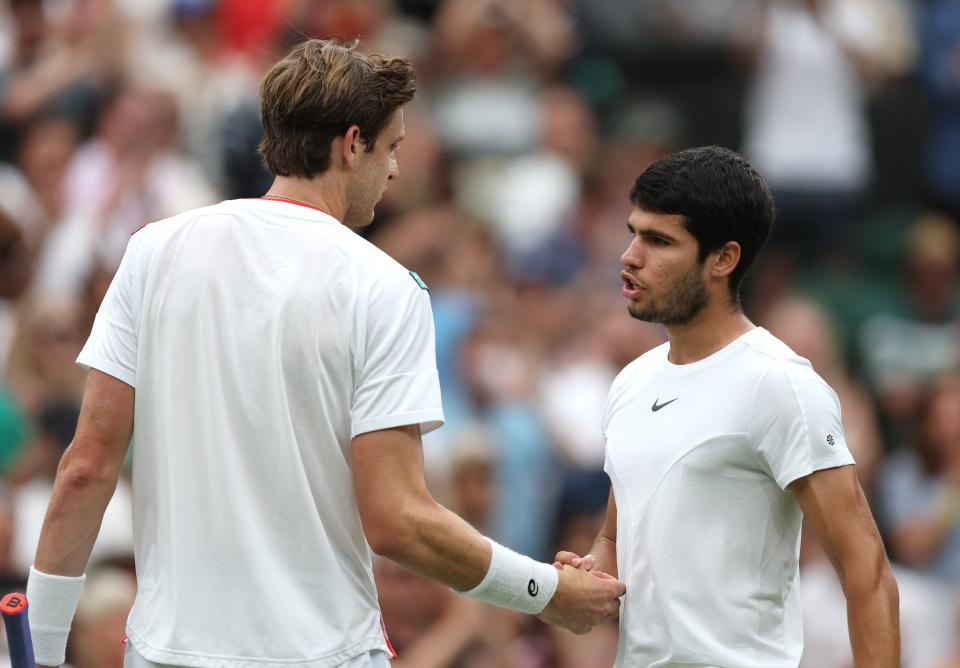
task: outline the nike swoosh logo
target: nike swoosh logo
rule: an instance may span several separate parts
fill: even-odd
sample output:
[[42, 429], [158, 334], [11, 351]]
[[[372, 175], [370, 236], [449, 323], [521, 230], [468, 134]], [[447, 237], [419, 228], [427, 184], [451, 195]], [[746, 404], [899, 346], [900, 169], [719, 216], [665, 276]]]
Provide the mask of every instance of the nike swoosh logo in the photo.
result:
[[662, 404], [658, 404], [658, 398], [655, 400], [651, 409], [654, 412], [658, 411], [661, 409], [677, 400], [678, 398], [673, 399]]

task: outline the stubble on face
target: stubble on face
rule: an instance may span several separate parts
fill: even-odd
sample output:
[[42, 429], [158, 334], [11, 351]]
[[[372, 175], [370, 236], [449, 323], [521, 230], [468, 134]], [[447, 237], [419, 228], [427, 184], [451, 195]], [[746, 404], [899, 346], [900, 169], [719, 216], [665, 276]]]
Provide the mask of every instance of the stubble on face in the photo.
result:
[[675, 283], [664, 290], [664, 296], [658, 299], [651, 299], [647, 304], [635, 304], [628, 301], [628, 312], [635, 319], [667, 326], [680, 326], [692, 322], [706, 306], [709, 298], [705, 282], [701, 274], [702, 265], [696, 264], [690, 271], [679, 278]]
[[391, 161], [396, 145], [403, 139], [404, 131], [402, 110], [397, 110], [391, 122], [378, 137], [374, 146], [361, 155], [357, 171], [347, 195], [351, 211], [348, 227], [362, 227], [368, 225], [373, 221], [376, 207], [385, 192], [391, 170]]

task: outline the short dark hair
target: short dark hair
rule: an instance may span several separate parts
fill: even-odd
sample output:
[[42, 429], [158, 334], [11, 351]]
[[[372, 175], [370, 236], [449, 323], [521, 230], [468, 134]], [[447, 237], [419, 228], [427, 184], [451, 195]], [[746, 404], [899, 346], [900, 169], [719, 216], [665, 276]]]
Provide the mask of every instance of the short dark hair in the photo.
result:
[[258, 148], [268, 168], [276, 175], [310, 178], [327, 170], [330, 164], [331, 142], [353, 125], [359, 126], [361, 139], [367, 150], [372, 150], [378, 137], [389, 122], [394, 112], [413, 98], [416, 90], [413, 67], [406, 59], [376, 54], [363, 54], [357, 48], [357, 44], [345, 45], [333, 40], [309, 39], [296, 46], [267, 73], [261, 85], [261, 116], [265, 133]]
[[743, 157], [728, 149], [715, 146], [693, 148], [669, 155], [654, 162], [637, 178], [630, 193], [630, 200], [637, 207], [648, 212], [683, 216], [686, 229], [696, 238], [699, 246], [699, 261], [703, 263], [709, 253], [718, 249], [729, 241], [735, 241], [741, 246], [741, 258], [730, 276], [730, 294], [737, 302], [741, 282], [768, 238], [774, 221], [774, 202], [769, 189], [760, 175]]

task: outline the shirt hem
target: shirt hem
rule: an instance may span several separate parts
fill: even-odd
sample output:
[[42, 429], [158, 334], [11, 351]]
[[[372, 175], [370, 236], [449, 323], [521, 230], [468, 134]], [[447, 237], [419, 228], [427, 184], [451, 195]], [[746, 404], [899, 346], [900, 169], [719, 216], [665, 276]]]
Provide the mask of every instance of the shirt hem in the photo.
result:
[[806, 476], [818, 471], [855, 464], [854, 459], [849, 455], [837, 457], [796, 468], [788, 472], [777, 479], [778, 486], [785, 490], [790, 484], [798, 479]]
[[337, 668], [348, 661], [370, 651], [379, 650], [390, 656], [389, 650], [382, 635], [374, 636], [360, 641], [348, 647], [316, 657], [304, 659], [282, 659], [204, 654], [159, 648], [151, 645], [133, 629], [128, 627], [126, 632], [128, 636], [128, 640], [143, 658], [154, 663], [169, 664], [194, 668]]
[[438, 428], [444, 424], [444, 417], [442, 409], [426, 409], [399, 413], [367, 419], [353, 423], [351, 431], [351, 439], [361, 434], [384, 429], [417, 424], [421, 425], [421, 434], [425, 434]]
[[136, 374], [128, 369], [112, 361], [93, 353], [85, 352], [81, 352], [75, 362], [88, 370], [95, 369], [115, 378], [136, 389]]

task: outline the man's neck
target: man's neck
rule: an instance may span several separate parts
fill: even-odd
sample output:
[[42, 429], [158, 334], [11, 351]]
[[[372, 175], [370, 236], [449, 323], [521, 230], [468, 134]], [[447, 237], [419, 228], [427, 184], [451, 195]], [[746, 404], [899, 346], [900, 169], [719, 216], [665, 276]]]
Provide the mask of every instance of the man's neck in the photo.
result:
[[318, 208], [340, 221], [343, 222], [346, 211], [346, 200], [344, 190], [328, 172], [323, 175], [312, 179], [278, 176], [264, 196], [295, 201]]
[[725, 302], [706, 306], [694, 320], [684, 325], [670, 325], [666, 327], [670, 346], [668, 356], [669, 362], [680, 365], [692, 363], [703, 359], [720, 350], [733, 341], [756, 327], [739, 309], [726, 300]]

